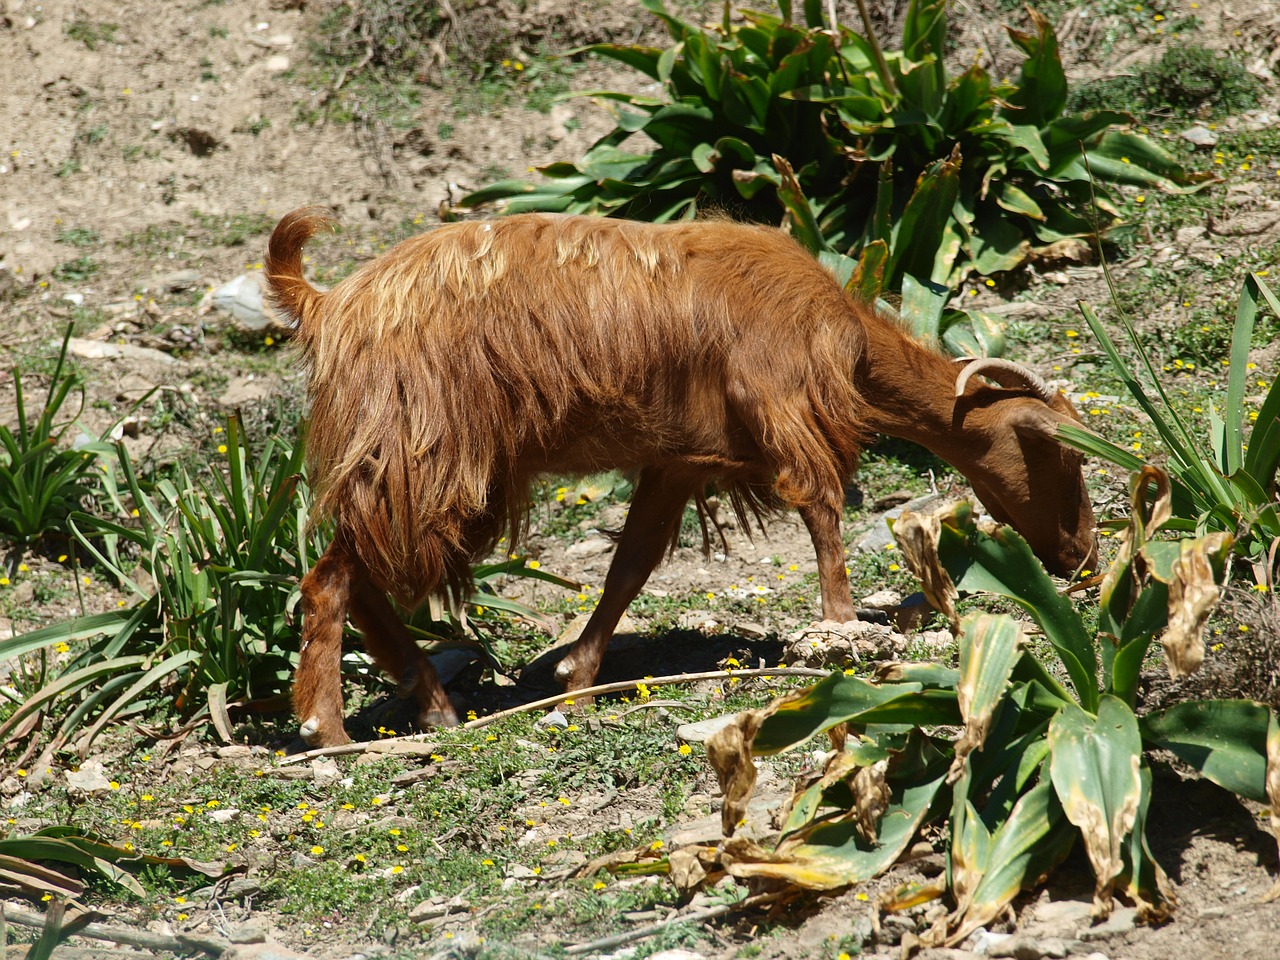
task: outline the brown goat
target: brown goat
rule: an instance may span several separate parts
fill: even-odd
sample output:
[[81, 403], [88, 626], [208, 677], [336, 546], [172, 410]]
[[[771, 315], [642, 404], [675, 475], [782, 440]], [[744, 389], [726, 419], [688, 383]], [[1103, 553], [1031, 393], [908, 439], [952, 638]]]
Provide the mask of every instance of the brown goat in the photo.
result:
[[411, 606], [437, 593], [463, 594], [472, 562], [492, 552], [502, 534], [521, 535], [534, 477], [618, 468], [638, 473], [638, 483], [598, 608], [556, 672], [569, 691], [591, 685], [617, 621], [677, 536], [684, 507], [714, 484], [743, 516], [796, 506], [816, 546], [824, 617], [853, 619], [840, 527], [844, 488], [866, 439], [877, 432], [918, 442], [963, 472], [995, 519], [1014, 525], [1053, 572], [1068, 574], [1093, 555], [1094, 521], [1077, 454], [1054, 440], [1057, 424], [1080, 420], [1068, 400], [1024, 369], [1005, 363], [983, 369], [1000, 387], [983, 384], [948, 361], [851, 296], [796, 242], [777, 229], [716, 221], [653, 225], [609, 219], [532, 215], [447, 225], [405, 241], [322, 295], [303, 276], [301, 248], [330, 219], [313, 209], [286, 214], [271, 236], [265, 272], [276, 304], [292, 318], [310, 372], [311, 420], [308, 459], [317, 493], [316, 515], [334, 521], [335, 540], [302, 584], [304, 631], [293, 695], [304, 739], [317, 746], [344, 742], [340, 665], [342, 625], [348, 612], [375, 660], [417, 698], [423, 724], [456, 722], [454, 711], [433, 670], [386, 598]]

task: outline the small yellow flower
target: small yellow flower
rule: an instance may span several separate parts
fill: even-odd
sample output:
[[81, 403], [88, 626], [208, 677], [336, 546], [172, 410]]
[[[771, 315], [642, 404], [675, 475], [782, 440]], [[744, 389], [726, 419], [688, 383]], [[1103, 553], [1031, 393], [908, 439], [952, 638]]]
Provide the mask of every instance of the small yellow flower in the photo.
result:
[[397, 864], [392, 867], [390, 872], [397, 875], [403, 872], [403, 865]]
[[186, 913], [180, 913], [175, 917], [179, 922], [186, 921], [190, 916]]
[[109, 782], [109, 786], [111, 790], [120, 790], [121, 786], [120, 782], [113, 780]]
[[682, 756], [688, 756], [692, 753], [692, 749], [690, 745], [685, 743], [678, 746], [678, 753]]
[[323, 847], [319, 845], [315, 845], [311, 847], [311, 854], [315, 856], [319, 856], [323, 855], [325, 851]]
[[219, 444], [216, 451], [220, 454], [224, 454], [227, 453], [228, 449], [227, 445], [223, 444]]

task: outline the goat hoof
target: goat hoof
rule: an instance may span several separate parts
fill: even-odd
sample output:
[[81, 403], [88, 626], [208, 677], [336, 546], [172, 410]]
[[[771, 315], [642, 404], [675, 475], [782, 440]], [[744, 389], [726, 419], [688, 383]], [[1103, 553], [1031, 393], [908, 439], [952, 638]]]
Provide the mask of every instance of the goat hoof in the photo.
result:
[[420, 713], [418, 720], [419, 726], [423, 729], [445, 727], [455, 727], [459, 723], [457, 715], [451, 706], [441, 708], [431, 708]]
[[336, 746], [351, 742], [350, 738], [346, 733], [345, 729], [339, 726], [336, 734], [324, 731], [319, 718], [313, 716], [305, 721], [299, 728], [299, 734], [302, 740], [310, 747], [314, 748]]
[[397, 681], [397, 696], [403, 699], [413, 699], [421, 683], [422, 673], [417, 667], [412, 666], [401, 673]]
[[572, 677], [576, 668], [576, 664], [571, 656], [566, 656], [559, 661], [554, 670], [554, 679], [564, 687]]

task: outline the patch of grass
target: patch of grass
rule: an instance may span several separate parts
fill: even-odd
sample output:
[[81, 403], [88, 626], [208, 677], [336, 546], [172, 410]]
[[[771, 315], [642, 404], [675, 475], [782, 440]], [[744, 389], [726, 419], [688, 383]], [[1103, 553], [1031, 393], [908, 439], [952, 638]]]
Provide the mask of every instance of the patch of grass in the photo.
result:
[[64, 262], [53, 269], [52, 274], [59, 281], [70, 283], [79, 283], [90, 279], [98, 273], [100, 265], [86, 254], [76, 259]]
[[265, 214], [244, 214], [222, 215], [208, 214], [196, 211], [193, 215], [198, 224], [207, 234], [206, 238], [207, 242], [220, 246], [232, 247], [245, 245], [252, 240], [256, 241], [266, 236], [275, 225], [275, 219]]
[[1072, 110], [1119, 109], [1142, 116], [1210, 118], [1237, 114], [1258, 105], [1262, 83], [1230, 55], [1219, 54], [1195, 43], [1170, 43], [1156, 61], [1138, 66], [1131, 75], [1106, 78], [1078, 88], [1071, 93]]
[[101, 236], [97, 231], [87, 228], [68, 228], [59, 232], [56, 237], [57, 242], [83, 247], [94, 246], [100, 242]]
[[64, 34], [71, 39], [81, 42], [91, 51], [96, 50], [99, 45], [111, 43], [114, 39], [120, 25], [114, 23], [75, 19], [64, 26]]

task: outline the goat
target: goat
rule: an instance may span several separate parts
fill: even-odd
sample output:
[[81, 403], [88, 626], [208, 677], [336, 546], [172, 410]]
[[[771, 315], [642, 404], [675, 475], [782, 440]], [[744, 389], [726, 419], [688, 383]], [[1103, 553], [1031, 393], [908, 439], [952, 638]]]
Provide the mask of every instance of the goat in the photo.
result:
[[[349, 613], [376, 662], [415, 697], [423, 725], [456, 723], [455, 712], [429, 663], [387, 599], [412, 607], [431, 594], [463, 595], [472, 562], [492, 552], [502, 535], [521, 536], [534, 477], [619, 468], [639, 477], [598, 607], [556, 672], [568, 692], [591, 685], [617, 621], [677, 537], [684, 507], [714, 484], [744, 520], [790, 505], [798, 509], [816, 549], [824, 618], [854, 619], [840, 528], [844, 489], [866, 440], [876, 432], [920, 443], [962, 472], [993, 517], [1016, 528], [1050, 569], [1065, 576], [1093, 557], [1094, 520], [1077, 453], [1054, 440], [1058, 424], [1080, 422], [1069, 400], [1027, 369], [1005, 362], [974, 361], [957, 376], [956, 365], [847, 293], [795, 240], [776, 228], [717, 221], [654, 225], [610, 219], [534, 214], [446, 225], [406, 240], [322, 294], [303, 278], [302, 246], [331, 221], [321, 210], [303, 209], [284, 216], [270, 238], [264, 269], [274, 303], [292, 320], [309, 372], [311, 415], [308, 461], [317, 496], [313, 517], [332, 520], [335, 538], [301, 585], [304, 626], [293, 696], [303, 738], [314, 746], [344, 742], [340, 665], [342, 626]], [[1003, 385], [982, 384], [978, 372]]]

